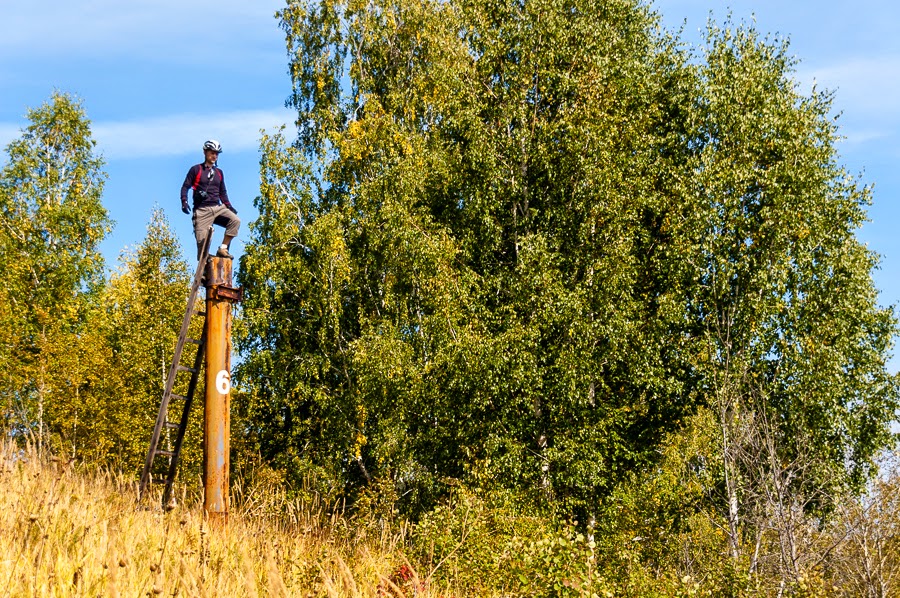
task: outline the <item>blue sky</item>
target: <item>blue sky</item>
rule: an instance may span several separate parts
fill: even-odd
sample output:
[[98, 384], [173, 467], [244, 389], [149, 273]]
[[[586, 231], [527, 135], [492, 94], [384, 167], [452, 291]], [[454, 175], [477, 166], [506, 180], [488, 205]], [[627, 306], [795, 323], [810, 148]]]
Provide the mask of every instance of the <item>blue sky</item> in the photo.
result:
[[[55, 90], [71, 93], [82, 99], [109, 176], [103, 201], [117, 225], [101, 247], [109, 265], [113, 267], [122, 249], [142, 242], [153, 205], [162, 205], [183, 246], [186, 258], [195, 259], [190, 217], [180, 213], [179, 190], [189, 166], [202, 161], [202, 143], [211, 137], [220, 140], [224, 149], [219, 162], [224, 171], [229, 194], [245, 222], [254, 218], [253, 200], [259, 193], [258, 139], [260, 129], [270, 130], [293, 121], [293, 114], [283, 106], [290, 92], [284, 37], [273, 14], [284, 4], [281, 0], [220, 0], [216, 3], [171, 0], [0, 0], [0, 146], [5, 147], [26, 124], [26, 109], [42, 105]], [[244, 244], [239, 236], [232, 248], [240, 252]]]
[[[246, 223], [256, 216], [251, 203], [258, 193], [258, 141], [260, 129], [271, 130], [294, 119], [283, 104], [290, 91], [283, 35], [274, 16], [284, 0], [224, 0], [202, 3], [185, 0], [0, 0], [0, 146], [4, 147], [26, 124], [25, 111], [46, 101], [54, 90], [73, 93], [83, 101], [109, 175], [104, 201], [117, 227], [101, 247], [111, 266], [123, 248], [141, 242], [153, 204], [163, 205], [189, 259], [193, 253], [190, 219], [179, 211], [178, 192], [188, 167], [202, 159], [200, 148], [206, 138], [220, 139], [225, 149], [220, 158], [232, 200]], [[898, 224], [900, 108], [900, 36], [896, 35], [900, 4], [883, 0], [858, 0], [852, 3], [829, 0], [768, 0], [720, 2], [712, 0], [657, 0], [654, 5], [668, 28], [683, 28], [682, 39], [700, 46], [707, 18], [755, 21], [759, 30], [791, 39], [791, 53], [798, 58], [797, 81], [805, 91], [813, 84], [835, 91], [835, 108], [845, 139], [838, 145], [842, 163], [874, 188], [874, 204], [868, 213], [872, 221], [860, 231], [860, 238], [884, 258], [875, 278], [883, 304], [900, 304], [900, 231], [893, 230]], [[239, 255], [247, 232], [245, 228], [233, 247]]]

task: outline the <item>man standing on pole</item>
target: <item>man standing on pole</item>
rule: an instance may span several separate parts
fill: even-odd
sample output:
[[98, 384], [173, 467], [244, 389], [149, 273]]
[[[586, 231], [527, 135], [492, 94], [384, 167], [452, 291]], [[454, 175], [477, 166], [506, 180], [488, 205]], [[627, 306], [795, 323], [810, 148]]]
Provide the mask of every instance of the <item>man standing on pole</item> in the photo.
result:
[[222, 170], [217, 167], [218, 154], [223, 150], [217, 140], [207, 140], [203, 146], [205, 161], [190, 168], [181, 189], [180, 195], [182, 210], [186, 215], [191, 213], [187, 199], [187, 189], [193, 189], [193, 213], [192, 220], [197, 247], [198, 261], [202, 258], [201, 254], [207, 229], [213, 224], [225, 227], [224, 238], [215, 255], [229, 259], [233, 257], [229, 252], [230, 244], [239, 231], [240, 222], [237, 211], [229, 201]]

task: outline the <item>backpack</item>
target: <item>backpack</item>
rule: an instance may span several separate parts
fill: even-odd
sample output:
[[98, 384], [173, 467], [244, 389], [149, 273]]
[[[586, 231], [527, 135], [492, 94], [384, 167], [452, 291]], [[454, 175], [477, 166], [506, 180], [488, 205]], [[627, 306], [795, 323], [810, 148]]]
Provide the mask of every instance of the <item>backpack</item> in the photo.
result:
[[211, 181], [214, 179], [216, 171], [220, 173], [220, 177], [224, 178], [218, 168], [214, 165], [209, 172], [211, 172], [212, 176], [207, 175], [206, 179], [207, 181], [204, 189], [200, 189], [201, 176], [203, 172], [203, 164], [200, 164], [193, 184], [191, 187], [194, 191], [195, 203], [197, 200], [198, 195], [204, 202], [208, 197], [207, 190]]
[[[199, 185], [201, 180], [201, 176], [203, 172], [203, 165], [202, 163], [198, 165], [198, 171], [195, 178], [194, 182], [191, 188], [195, 191]], [[207, 188], [212, 178], [214, 178], [215, 174], [219, 169], [214, 165], [212, 168], [212, 172], [214, 173], [213, 177], [207, 177], [207, 183]]]

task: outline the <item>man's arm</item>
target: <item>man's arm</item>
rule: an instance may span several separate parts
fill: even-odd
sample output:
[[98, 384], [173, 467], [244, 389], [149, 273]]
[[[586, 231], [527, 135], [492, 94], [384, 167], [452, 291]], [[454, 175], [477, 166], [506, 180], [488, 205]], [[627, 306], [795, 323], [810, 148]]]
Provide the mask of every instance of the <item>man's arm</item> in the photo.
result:
[[185, 214], [190, 214], [190, 210], [187, 198], [187, 190], [193, 186], [193, 182], [196, 176], [195, 170], [196, 166], [192, 166], [189, 170], [186, 176], [180, 191], [180, 195], [182, 210]]

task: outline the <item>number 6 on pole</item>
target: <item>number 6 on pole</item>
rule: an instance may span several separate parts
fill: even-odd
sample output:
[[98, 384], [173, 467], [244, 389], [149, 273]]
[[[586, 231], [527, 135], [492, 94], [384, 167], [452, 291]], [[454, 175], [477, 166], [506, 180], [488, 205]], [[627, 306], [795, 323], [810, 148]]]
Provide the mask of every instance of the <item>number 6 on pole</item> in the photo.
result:
[[230, 373], [226, 370], [221, 370], [216, 374], [215, 385], [217, 390], [220, 394], [225, 395], [229, 393], [230, 389]]

